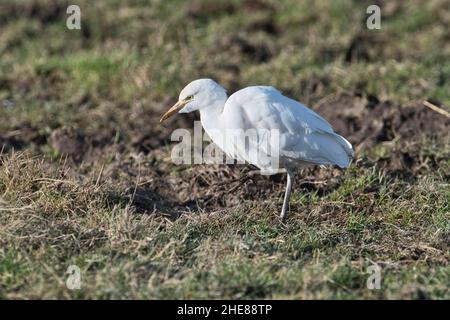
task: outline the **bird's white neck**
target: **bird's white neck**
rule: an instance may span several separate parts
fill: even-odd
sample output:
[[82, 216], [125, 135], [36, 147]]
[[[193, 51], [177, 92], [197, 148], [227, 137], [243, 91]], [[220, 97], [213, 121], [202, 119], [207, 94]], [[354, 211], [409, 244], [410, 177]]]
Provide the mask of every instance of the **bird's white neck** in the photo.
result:
[[214, 141], [215, 136], [215, 132], [219, 131], [222, 132], [221, 128], [223, 127], [223, 122], [221, 121], [221, 117], [227, 98], [226, 92], [223, 95], [217, 96], [212, 99], [211, 100], [208, 107], [200, 109], [200, 120], [204, 129], [211, 139]]
[[209, 131], [213, 129], [220, 129], [221, 125], [221, 119], [220, 119], [228, 97], [224, 90], [223, 94], [217, 94], [212, 97], [211, 98], [208, 104], [208, 107], [202, 108], [200, 110], [200, 120], [205, 131], [209, 134], [208, 130]]

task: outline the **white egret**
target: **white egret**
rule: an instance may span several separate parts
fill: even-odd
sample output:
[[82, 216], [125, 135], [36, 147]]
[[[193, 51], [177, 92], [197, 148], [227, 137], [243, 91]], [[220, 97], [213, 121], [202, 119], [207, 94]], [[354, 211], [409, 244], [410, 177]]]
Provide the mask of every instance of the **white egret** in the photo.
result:
[[[228, 97], [224, 88], [211, 79], [198, 79], [188, 84], [180, 93], [178, 102], [163, 115], [160, 122], [162, 122], [177, 112], [182, 113], [187, 113], [199, 110], [202, 126], [213, 142], [228, 155], [238, 159], [244, 160], [258, 167], [262, 173], [271, 174], [282, 172], [287, 172], [287, 184], [280, 218], [285, 219], [288, 209], [294, 170], [300, 168], [312, 165], [336, 165], [342, 168], [348, 167], [354, 154], [352, 146], [346, 139], [334, 132], [330, 124], [316, 113], [302, 104], [281, 94], [276, 88], [268, 86], [253, 86], [242, 89]], [[249, 130], [255, 130], [256, 133], [247, 137], [244, 143], [226, 142], [227, 131], [239, 129], [244, 133]], [[248, 145], [258, 149], [267, 156], [264, 161], [248, 154]], [[277, 132], [279, 137], [275, 144], [271, 139], [268, 147], [262, 143], [268, 141], [266, 137], [262, 137], [268, 132]], [[267, 161], [269, 157], [277, 156], [277, 167], [273, 168], [273, 162]]]

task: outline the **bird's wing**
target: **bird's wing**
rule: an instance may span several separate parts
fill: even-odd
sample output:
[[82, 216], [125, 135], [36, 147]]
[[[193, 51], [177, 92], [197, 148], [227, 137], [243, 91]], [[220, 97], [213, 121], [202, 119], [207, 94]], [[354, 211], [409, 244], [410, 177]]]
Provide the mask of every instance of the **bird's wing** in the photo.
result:
[[[334, 132], [330, 124], [318, 114], [300, 103], [283, 95], [273, 87], [261, 86], [244, 88], [230, 96], [226, 103], [221, 117], [225, 127], [229, 129], [256, 130], [257, 139], [249, 138], [249, 144], [259, 148], [270, 154], [277, 148], [280, 157], [289, 162], [299, 161], [318, 164], [334, 164], [344, 167], [348, 166], [350, 160], [353, 155], [353, 149], [348, 141]], [[260, 142], [265, 140], [263, 136], [272, 130], [277, 130], [279, 134], [279, 143], [278, 147], [270, 143], [268, 148]], [[242, 145], [234, 144], [233, 148], [237, 151], [236, 158], [242, 158], [256, 165], [261, 166], [246, 157]]]

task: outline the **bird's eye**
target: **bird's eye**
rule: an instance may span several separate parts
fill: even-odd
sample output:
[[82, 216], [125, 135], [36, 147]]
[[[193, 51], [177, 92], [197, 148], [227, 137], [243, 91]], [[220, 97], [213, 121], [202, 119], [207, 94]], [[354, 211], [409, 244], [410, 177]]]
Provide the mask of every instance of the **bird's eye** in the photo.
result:
[[193, 95], [190, 95], [186, 97], [185, 100], [192, 100], [193, 99]]

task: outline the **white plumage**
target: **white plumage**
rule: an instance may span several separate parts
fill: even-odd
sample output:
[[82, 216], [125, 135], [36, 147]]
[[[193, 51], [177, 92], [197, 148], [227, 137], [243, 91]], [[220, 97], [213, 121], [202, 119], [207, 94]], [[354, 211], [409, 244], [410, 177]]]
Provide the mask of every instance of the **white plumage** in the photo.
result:
[[[177, 112], [184, 113], [199, 110], [203, 128], [213, 141], [228, 155], [239, 160], [244, 160], [258, 167], [264, 173], [269, 174], [286, 171], [288, 178], [285, 197], [281, 214], [282, 219], [286, 216], [290, 196], [293, 173], [293, 169], [313, 165], [336, 165], [342, 168], [348, 167], [354, 154], [351, 144], [343, 137], [334, 132], [330, 124], [319, 115], [302, 104], [281, 94], [277, 89], [269, 86], [253, 86], [242, 89], [227, 97], [225, 89], [211, 79], [199, 79], [190, 83], [181, 91], [178, 102], [161, 118], [161, 122]], [[271, 133], [277, 133], [277, 139], [270, 139]], [[278, 167], [273, 167], [274, 161]]]

